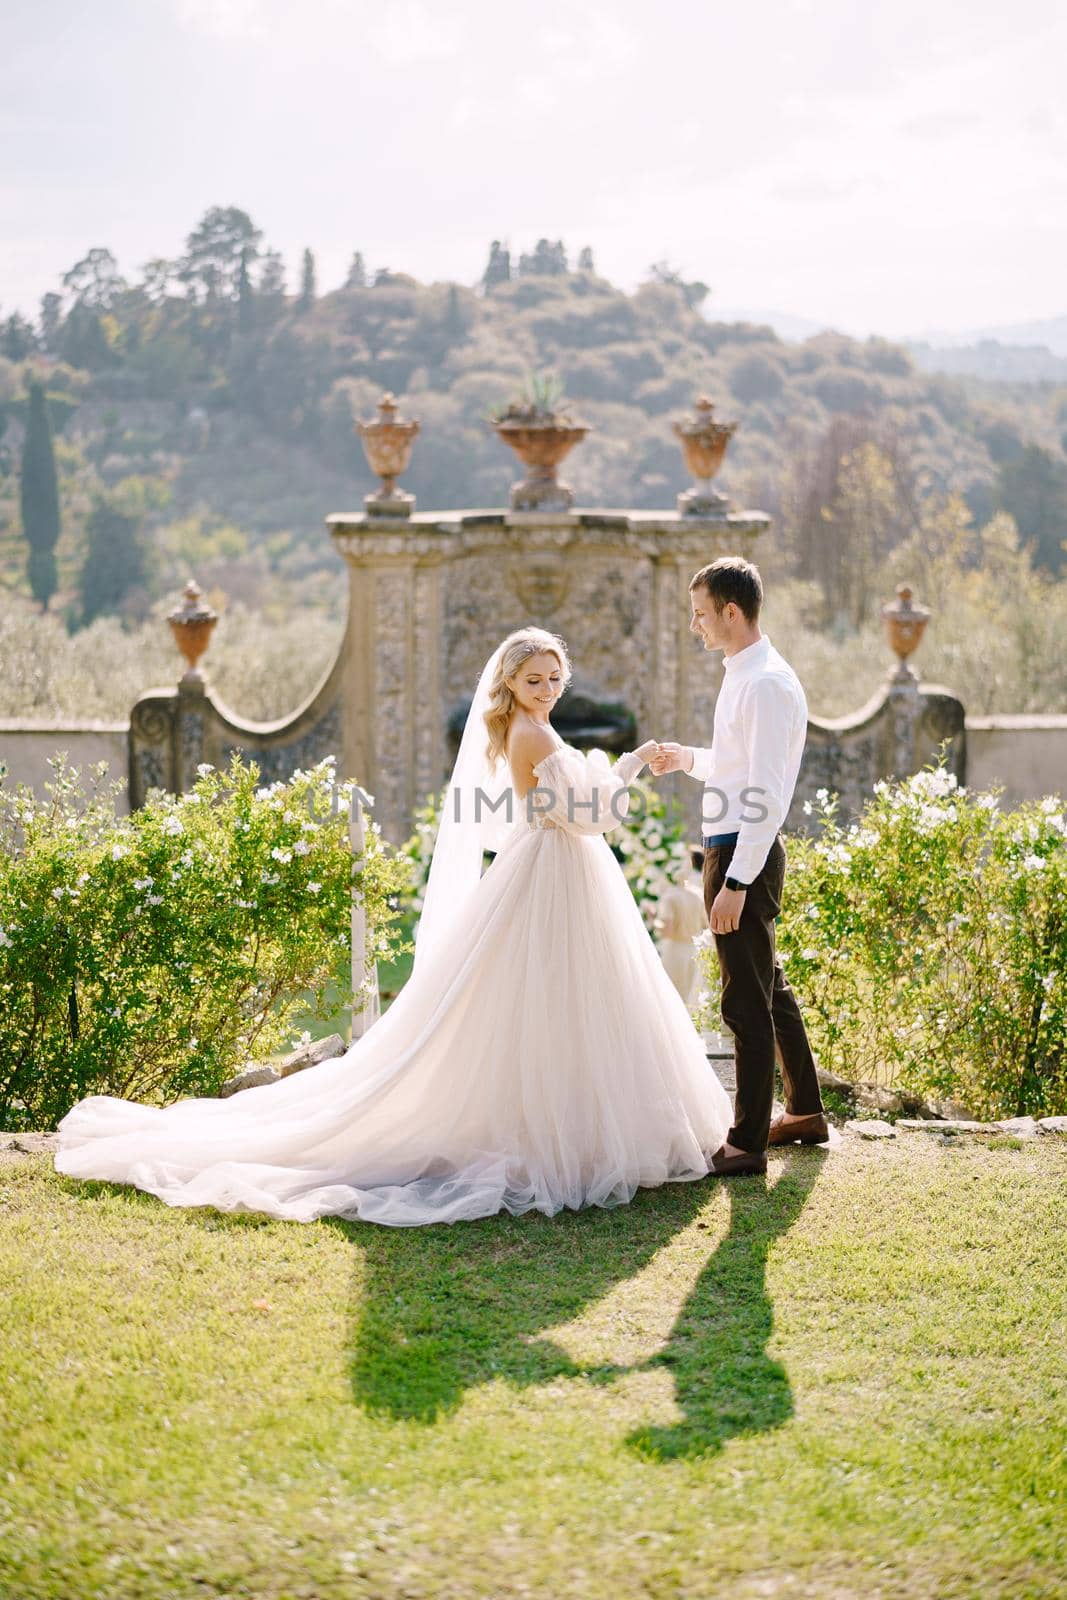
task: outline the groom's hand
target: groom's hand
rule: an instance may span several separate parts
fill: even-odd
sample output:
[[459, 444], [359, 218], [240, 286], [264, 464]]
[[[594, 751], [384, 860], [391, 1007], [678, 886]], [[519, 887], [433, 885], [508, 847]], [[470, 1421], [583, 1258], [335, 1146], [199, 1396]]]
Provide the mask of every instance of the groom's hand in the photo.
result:
[[729, 890], [724, 885], [717, 894], [711, 908], [710, 917], [710, 926], [713, 934], [726, 934], [737, 930], [746, 897], [747, 890]]
[[693, 752], [691, 748], [674, 742], [665, 742], [659, 744], [655, 752], [649, 761], [650, 769], [656, 777], [675, 771], [691, 772], [693, 760]]

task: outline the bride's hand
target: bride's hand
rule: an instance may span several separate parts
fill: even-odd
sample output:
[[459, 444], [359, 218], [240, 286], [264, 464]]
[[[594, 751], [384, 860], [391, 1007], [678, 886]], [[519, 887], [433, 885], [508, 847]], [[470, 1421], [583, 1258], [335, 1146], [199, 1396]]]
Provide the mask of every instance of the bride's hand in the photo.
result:
[[640, 759], [647, 764], [659, 747], [658, 742], [654, 739], [645, 742], [633, 752]]

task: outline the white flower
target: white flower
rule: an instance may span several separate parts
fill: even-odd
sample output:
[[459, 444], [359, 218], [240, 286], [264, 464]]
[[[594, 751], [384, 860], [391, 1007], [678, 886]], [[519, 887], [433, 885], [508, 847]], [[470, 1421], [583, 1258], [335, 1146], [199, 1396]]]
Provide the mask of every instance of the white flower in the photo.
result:
[[803, 814], [808, 815], [812, 815], [813, 808], [810, 800], [805, 800], [802, 807]]
[[237, 899], [234, 903], [236, 906], [242, 909], [253, 909], [255, 903], [241, 899]]
[[998, 797], [989, 793], [984, 793], [978, 797], [977, 803], [981, 808], [991, 812], [998, 807], [999, 803]]
[[197, 765], [196, 771], [198, 775], [202, 777], [209, 775], [214, 769], [211, 763], [207, 762], [202, 762]]
[[184, 833], [184, 826], [180, 818], [176, 815], [172, 814], [165, 819], [163, 826], [163, 833], [169, 836], [176, 836]]
[[802, 951], [802, 959], [812, 961], [818, 960], [819, 952], [815, 949], [809, 948]]
[[262, 872], [261, 877], [262, 884], [271, 885], [279, 882], [279, 875], [275, 873]]
[[1021, 865], [1024, 870], [1031, 871], [1040, 871], [1044, 869], [1046, 865], [1046, 860], [1039, 855], [1032, 853], [1023, 857]]
[[307, 840], [301, 838], [296, 841], [293, 846], [293, 852], [300, 856], [304, 856], [310, 853], [311, 847]]
[[292, 858], [292, 852], [279, 847], [274, 847], [271, 852], [272, 858], [284, 864], [289, 863]]
[[154, 881], [153, 877], [149, 876], [142, 879], [134, 880], [134, 887], [139, 890], [153, 887]]
[[163, 897], [158, 895], [150, 895], [146, 898], [149, 905], [158, 905], [163, 903]]
[[319, 882], [309, 882], [307, 886], [307, 892], [318, 895], [323, 885]]
[[194, 861], [194, 854], [191, 849], [187, 849], [182, 854], [180, 858], [181, 864], [187, 867], [192, 866]]
[[821, 802], [825, 802], [828, 798], [828, 789], [825, 787], [821, 787], [816, 790], [816, 798]]
[[1050, 993], [1055, 981], [1056, 973], [1050, 973], [1043, 976], [1040, 981], [1046, 992]]
[[290, 823], [296, 820], [296, 815], [291, 809], [285, 809], [282, 820], [287, 823]]
[[12, 941], [4, 928], [0, 926], [0, 948], [11, 947]]
[[199, 1041], [197, 1035], [190, 1038], [188, 1047], [191, 1052], [197, 1048]]
[[713, 941], [713, 936], [709, 927], [693, 937], [692, 942], [697, 949], [704, 949], [711, 948]]
[[1061, 803], [1057, 796], [1046, 796], [1040, 801], [1041, 810], [1048, 815], [1052, 815], [1060, 810]]
[[51, 891], [53, 897], [58, 901], [62, 899], [64, 895], [68, 893], [67, 889], [61, 886], [55, 888]]
[[128, 847], [117, 843], [112, 846], [111, 855], [113, 860], [117, 861], [121, 859], [130, 852]]

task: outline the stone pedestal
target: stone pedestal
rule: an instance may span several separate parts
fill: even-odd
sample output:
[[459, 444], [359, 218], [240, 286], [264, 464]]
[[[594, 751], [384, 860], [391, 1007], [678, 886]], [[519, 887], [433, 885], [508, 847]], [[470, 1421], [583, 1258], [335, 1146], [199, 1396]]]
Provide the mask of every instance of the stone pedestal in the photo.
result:
[[[452, 513], [421, 513], [405, 518], [335, 513], [326, 523], [349, 568], [350, 607], [341, 665], [344, 751], [341, 766], [375, 796], [375, 816], [387, 837], [399, 842], [410, 831], [416, 806], [445, 783], [451, 763], [446, 732], [449, 716], [472, 697], [484, 662], [503, 637], [522, 625], [537, 624], [563, 636], [571, 652], [575, 691], [628, 707], [635, 719], [638, 738], [709, 739], [722, 666], [688, 633], [688, 582], [694, 572], [720, 554], [740, 553], [758, 558], [757, 541], [771, 520], [759, 511], [708, 516], [618, 510], [554, 511], [469, 510]], [[699, 831], [699, 785], [677, 776], [664, 784], [685, 797], [694, 833]]]

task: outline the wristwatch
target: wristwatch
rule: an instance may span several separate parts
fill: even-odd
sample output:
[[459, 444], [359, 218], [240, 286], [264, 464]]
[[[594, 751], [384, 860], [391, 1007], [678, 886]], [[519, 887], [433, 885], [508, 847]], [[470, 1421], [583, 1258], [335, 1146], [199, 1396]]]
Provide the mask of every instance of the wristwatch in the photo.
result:
[[745, 891], [750, 886], [732, 877], [726, 877], [724, 881], [725, 887], [731, 891]]

